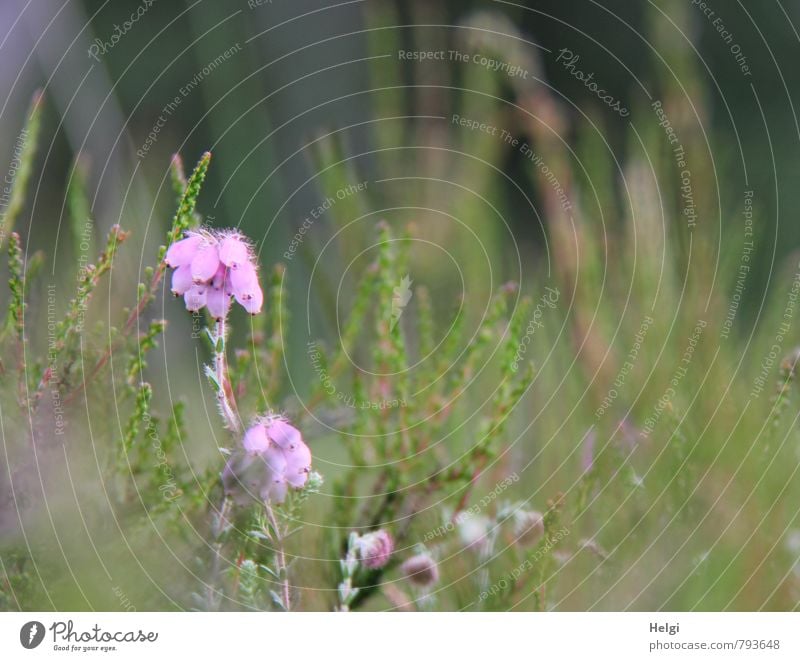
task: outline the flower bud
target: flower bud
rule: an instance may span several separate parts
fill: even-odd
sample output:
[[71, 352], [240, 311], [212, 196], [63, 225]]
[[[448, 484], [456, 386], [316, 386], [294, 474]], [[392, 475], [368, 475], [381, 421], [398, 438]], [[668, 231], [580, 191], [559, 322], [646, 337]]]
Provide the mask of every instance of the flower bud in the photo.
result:
[[382, 529], [363, 535], [358, 542], [358, 549], [360, 558], [363, 565], [370, 569], [377, 569], [383, 567], [388, 563], [394, 548], [394, 543], [393, 539], [389, 533]]

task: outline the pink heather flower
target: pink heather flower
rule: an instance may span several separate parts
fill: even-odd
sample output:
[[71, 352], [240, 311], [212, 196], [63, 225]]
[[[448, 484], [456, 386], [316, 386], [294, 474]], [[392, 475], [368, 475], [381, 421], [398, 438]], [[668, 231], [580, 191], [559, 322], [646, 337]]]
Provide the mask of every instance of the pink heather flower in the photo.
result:
[[221, 241], [219, 249], [219, 259], [225, 266], [235, 269], [250, 262], [250, 253], [248, 245], [242, 241], [235, 235], [228, 235]]
[[362, 536], [359, 540], [358, 545], [359, 556], [363, 565], [369, 569], [378, 569], [383, 567], [388, 563], [394, 548], [394, 542], [392, 536], [385, 529], [380, 529]]
[[229, 460], [223, 472], [223, 483], [226, 493], [238, 503], [244, 505], [254, 497], [277, 503], [283, 503], [289, 487], [297, 489], [302, 488], [307, 482], [312, 459], [310, 450], [303, 440], [299, 431], [280, 416], [268, 416], [260, 420], [246, 431], [242, 442], [244, 453], [238, 453]]
[[410, 558], [403, 562], [400, 569], [409, 581], [417, 585], [425, 587], [430, 586], [437, 582], [439, 578], [439, 573], [437, 564], [429, 554], [425, 553], [421, 553]]
[[165, 261], [173, 270], [171, 289], [176, 296], [183, 296], [187, 309], [194, 312], [206, 307], [211, 315], [217, 319], [225, 317], [229, 311], [232, 297], [251, 314], [259, 314], [263, 304], [263, 292], [260, 286], [252, 247], [244, 236], [233, 230], [212, 231], [201, 230], [187, 232], [184, 238], [173, 243], [166, 252]]
[[207, 284], [215, 275], [220, 265], [218, 250], [216, 244], [209, 241], [203, 241], [199, 245], [191, 262], [190, 266], [193, 281], [197, 284]]
[[169, 267], [174, 268], [190, 265], [203, 239], [203, 237], [198, 232], [187, 232], [186, 238], [175, 242], [170, 246], [166, 254], [165, 261]]
[[192, 285], [184, 294], [184, 299], [187, 310], [194, 312], [198, 311], [206, 305], [207, 299], [207, 293], [204, 287], [197, 285]]

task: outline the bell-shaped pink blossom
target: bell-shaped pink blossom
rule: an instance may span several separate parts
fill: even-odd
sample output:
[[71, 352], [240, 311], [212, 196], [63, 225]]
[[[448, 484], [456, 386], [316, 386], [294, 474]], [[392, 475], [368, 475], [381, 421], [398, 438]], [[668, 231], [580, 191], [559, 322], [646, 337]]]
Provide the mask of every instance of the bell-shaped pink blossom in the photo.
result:
[[188, 233], [186, 238], [176, 241], [170, 246], [166, 253], [165, 260], [169, 267], [174, 268], [190, 264], [192, 261], [202, 241], [201, 235], [196, 233]]
[[232, 233], [225, 236], [221, 241], [219, 251], [219, 255], [220, 261], [226, 266], [235, 269], [250, 262], [250, 248], [243, 236], [237, 233]]
[[206, 283], [214, 277], [220, 265], [218, 250], [217, 246], [213, 243], [205, 242], [201, 244], [191, 262], [191, 271], [193, 279], [196, 283]]
[[248, 262], [230, 271], [230, 276], [231, 288], [234, 295], [241, 304], [252, 297], [256, 290], [260, 290], [257, 274], [255, 267]]
[[187, 310], [192, 312], [196, 312], [203, 308], [206, 304], [207, 299], [206, 288], [204, 285], [193, 284], [184, 294], [184, 299]]
[[265, 427], [265, 431], [271, 440], [280, 447], [285, 450], [290, 450], [302, 443], [302, 437], [299, 431], [284, 419], [280, 417], [275, 417], [270, 420]]
[[227, 316], [230, 306], [231, 298], [229, 294], [225, 293], [224, 289], [211, 286], [207, 288], [207, 299], [206, 306], [211, 316], [216, 319], [220, 319]]
[[288, 488], [286, 479], [282, 475], [278, 474], [272, 473], [269, 481], [265, 483], [260, 493], [261, 499], [266, 502], [282, 503], [285, 499]]
[[172, 276], [171, 290], [176, 296], [183, 295], [192, 287], [193, 283], [190, 266], [187, 263], [175, 269]]
[[261, 289], [257, 287], [251, 294], [250, 298], [243, 301], [237, 299], [247, 312], [253, 315], [260, 313], [263, 303], [263, 293]]
[[251, 454], [259, 454], [264, 452], [270, 447], [270, 439], [263, 424], [259, 424], [251, 427], [246, 431], [243, 440], [243, 444], [245, 451]]

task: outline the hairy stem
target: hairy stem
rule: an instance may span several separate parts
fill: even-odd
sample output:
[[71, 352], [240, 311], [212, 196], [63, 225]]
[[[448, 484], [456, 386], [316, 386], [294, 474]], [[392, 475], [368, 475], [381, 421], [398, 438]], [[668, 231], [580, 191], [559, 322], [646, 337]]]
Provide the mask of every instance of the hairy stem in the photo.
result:
[[213, 338], [214, 348], [214, 375], [216, 380], [217, 398], [220, 412], [227, 428], [233, 432], [238, 432], [240, 427], [238, 411], [228, 371], [225, 345], [226, 341], [226, 318], [222, 317], [216, 321], [216, 330]]
[[277, 574], [281, 582], [282, 596], [282, 604], [285, 611], [291, 611], [291, 600], [290, 587], [283, 534], [271, 506], [268, 501], [265, 505], [266, 513], [273, 531], [276, 556], [276, 564]]
[[220, 609], [222, 590], [218, 587], [221, 571], [222, 549], [226, 533], [230, 528], [229, 516], [231, 508], [231, 501], [225, 497], [220, 508], [214, 514], [212, 524], [213, 543], [212, 548], [213, 554], [210, 579], [206, 589], [206, 608], [211, 611]]

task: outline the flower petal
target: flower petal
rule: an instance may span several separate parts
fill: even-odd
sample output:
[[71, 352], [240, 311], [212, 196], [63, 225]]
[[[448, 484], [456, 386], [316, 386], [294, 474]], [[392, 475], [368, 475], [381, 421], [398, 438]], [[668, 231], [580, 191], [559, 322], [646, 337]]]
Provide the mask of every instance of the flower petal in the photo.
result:
[[232, 268], [237, 268], [244, 264], [249, 262], [250, 258], [249, 246], [241, 237], [239, 234], [232, 234], [225, 237], [220, 244], [219, 253], [220, 261], [225, 265]]
[[291, 450], [303, 443], [301, 434], [297, 429], [281, 418], [273, 418], [266, 426], [266, 433], [273, 442], [281, 448], [285, 450]]
[[176, 268], [172, 275], [171, 288], [172, 293], [176, 295], [183, 295], [192, 287], [193, 283], [190, 266], [187, 263]]
[[253, 315], [260, 313], [263, 303], [263, 294], [259, 286], [252, 294], [251, 297], [244, 301], [237, 299], [247, 312]]
[[205, 286], [195, 284], [185, 292], [184, 299], [187, 310], [194, 312], [198, 311], [205, 306], [207, 297]]
[[261, 453], [267, 450], [270, 445], [270, 440], [263, 425], [258, 424], [248, 429], [243, 439], [243, 444], [244, 448], [247, 452], [252, 454]]
[[229, 277], [227, 269], [224, 264], [220, 263], [218, 268], [216, 272], [211, 280], [211, 284], [216, 288], [221, 288], [228, 284]]
[[285, 479], [281, 476], [276, 476], [269, 485], [262, 489], [261, 496], [264, 501], [269, 501], [280, 504], [285, 500], [287, 489], [287, 484]]
[[312, 459], [310, 450], [306, 444], [302, 441], [293, 445], [291, 449], [284, 450], [286, 457], [288, 467], [300, 469], [310, 469]]
[[285, 474], [285, 481], [291, 486], [298, 489], [304, 487], [307, 481], [309, 473], [307, 469], [297, 470], [298, 471], [288, 470]]
[[270, 444], [268, 448], [260, 454], [262, 458], [271, 472], [275, 475], [284, 475], [287, 467], [287, 462], [285, 454], [282, 450], [273, 444]]
[[252, 297], [254, 291], [260, 288], [256, 269], [249, 261], [236, 268], [230, 270], [230, 277], [232, 290], [237, 299], [240, 303]]
[[192, 233], [185, 238], [172, 243], [166, 253], [165, 260], [168, 266], [175, 268], [191, 263], [202, 241], [202, 236]]
[[210, 314], [216, 319], [221, 319], [227, 316], [230, 307], [231, 297], [221, 288], [212, 287], [207, 289], [207, 300], [206, 304]]
[[220, 264], [217, 246], [209, 243], [204, 243], [197, 251], [191, 262], [191, 271], [194, 282], [198, 283], [202, 283], [210, 281], [216, 273]]

